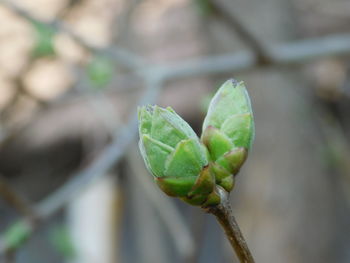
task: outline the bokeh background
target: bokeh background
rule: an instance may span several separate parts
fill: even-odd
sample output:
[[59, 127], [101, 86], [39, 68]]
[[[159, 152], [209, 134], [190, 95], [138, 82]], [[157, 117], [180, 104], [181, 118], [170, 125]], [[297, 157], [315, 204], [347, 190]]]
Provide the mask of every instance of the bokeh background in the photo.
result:
[[350, 59], [350, 2], [346, 0], [62, 0], [0, 0], [0, 262], [32, 263], [63, 262], [86, 263], [138, 262], [143, 263], [180, 263], [238, 262], [222, 232], [212, 216], [164, 195], [155, 185], [146, 170], [138, 152], [136, 106], [151, 103], [173, 107], [199, 134], [209, 99], [218, 87], [228, 78], [244, 80], [251, 97], [256, 123], [256, 139], [248, 160], [238, 176], [231, 198], [234, 212], [255, 258], [258, 263], [350, 262]]

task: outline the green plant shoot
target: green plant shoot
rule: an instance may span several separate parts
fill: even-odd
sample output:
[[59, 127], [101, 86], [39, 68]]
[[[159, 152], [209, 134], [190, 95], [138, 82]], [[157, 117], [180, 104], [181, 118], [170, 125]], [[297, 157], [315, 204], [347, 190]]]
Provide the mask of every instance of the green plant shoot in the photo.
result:
[[139, 145], [142, 156], [149, 171], [160, 188], [170, 196], [178, 197], [190, 204], [205, 207], [220, 204], [220, 197], [216, 187], [220, 187], [229, 192], [233, 189], [235, 176], [246, 159], [254, 137], [254, 125], [252, 111], [249, 97], [243, 82], [237, 82], [231, 79], [223, 84], [212, 99], [204, 121], [202, 135], [200, 140], [187, 122], [186, 122], [169, 107], [165, 109], [157, 106], [148, 106], [140, 107], [138, 111], [140, 140]]

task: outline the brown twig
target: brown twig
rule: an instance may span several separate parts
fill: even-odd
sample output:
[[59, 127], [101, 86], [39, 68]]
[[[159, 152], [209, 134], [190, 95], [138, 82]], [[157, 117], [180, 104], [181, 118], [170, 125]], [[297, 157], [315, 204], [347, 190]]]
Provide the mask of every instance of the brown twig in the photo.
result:
[[213, 214], [221, 225], [224, 230], [227, 237], [232, 247], [235, 251], [238, 258], [241, 263], [253, 263], [255, 262], [245, 240], [235, 219], [233, 215], [227, 192], [220, 188], [218, 188], [221, 198], [221, 202], [219, 205], [207, 208], [207, 212]]
[[15, 255], [14, 257], [15, 253], [12, 251], [8, 251], [2, 256], [4, 257], [0, 257], [0, 262], [7, 263], [14, 263], [15, 261]]
[[271, 57], [267, 49], [260, 40], [251, 33], [246, 27], [235, 15], [228, 11], [230, 9], [221, 6], [219, 2], [215, 0], [210, 0], [210, 6], [213, 13], [216, 17], [226, 24], [235, 31], [240, 38], [250, 47], [255, 54], [257, 59], [257, 63], [263, 65], [271, 63]]
[[[15, 191], [0, 174], [0, 198], [4, 199], [8, 203], [22, 216], [21, 226], [25, 226], [25, 232], [17, 233], [17, 235], [21, 235], [15, 243], [8, 241], [5, 235], [0, 237], [0, 259], [2, 258], [7, 263], [14, 262], [13, 259], [19, 244], [20, 244], [26, 240], [28, 236], [28, 233], [32, 232], [39, 224], [40, 216], [34, 208], [21, 196], [15, 192]], [[11, 225], [15, 227], [15, 224]]]
[[35, 220], [36, 216], [36, 213], [26, 200], [16, 193], [3, 177], [0, 174], [0, 197], [3, 199], [19, 212], [20, 214], [26, 218], [31, 220]]

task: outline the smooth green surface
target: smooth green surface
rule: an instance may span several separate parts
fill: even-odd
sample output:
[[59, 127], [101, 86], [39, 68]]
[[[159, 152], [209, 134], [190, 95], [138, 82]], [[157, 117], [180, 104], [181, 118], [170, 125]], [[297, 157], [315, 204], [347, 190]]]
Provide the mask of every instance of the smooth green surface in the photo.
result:
[[238, 82], [234, 80], [228, 80], [221, 86], [214, 96], [209, 106], [208, 112], [203, 123], [203, 135], [208, 127], [213, 126], [221, 131], [230, 138], [236, 147], [243, 147], [250, 148], [255, 134], [252, 108], [248, 93], [243, 82]]
[[159, 177], [167, 176], [168, 177], [175, 177], [179, 178], [184, 177], [198, 176], [203, 167], [208, 163], [206, 151], [201, 144], [198, 138], [192, 129], [180, 116], [176, 114], [174, 110], [170, 108], [165, 109], [157, 106], [148, 106], [139, 108], [138, 114], [139, 120], [140, 148], [143, 158], [148, 168], [154, 176]]
[[253, 115], [249, 96], [243, 82], [238, 82], [234, 80], [228, 80], [217, 91], [210, 103], [207, 115], [204, 120], [203, 127], [202, 140], [209, 152], [210, 157], [213, 162], [212, 169], [216, 179], [216, 183], [221, 186], [227, 191], [231, 191], [234, 184], [234, 179], [232, 175], [236, 175], [246, 159], [247, 153], [251, 146], [255, 135]]
[[230, 117], [223, 123], [221, 127], [221, 131], [230, 138], [235, 147], [244, 147], [250, 149], [253, 140], [254, 132], [254, 125], [251, 113], [246, 113], [244, 114], [240, 114], [234, 115]]
[[157, 106], [153, 106], [152, 122], [151, 133], [151, 137], [173, 147], [174, 147], [182, 140], [189, 138], [198, 138], [190, 126], [178, 115], [170, 108], [164, 109]]
[[180, 197], [186, 196], [190, 191], [194, 185], [197, 179], [196, 175], [191, 177], [179, 177], [181, 178], [175, 177], [165, 177], [157, 178], [155, 179], [160, 188], [167, 194], [171, 196]]
[[238, 82], [234, 80], [228, 80], [221, 86], [214, 96], [209, 105], [208, 112], [203, 124], [203, 130], [209, 126], [213, 126], [217, 128], [220, 128], [223, 122], [232, 115], [252, 112], [251, 108], [250, 101], [248, 94], [243, 82]]
[[199, 195], [203, 194], [206, 195], [211, 193], [215, 184], [215, 178], [210, 168], [210, 166], [208, 166], [203, 169], [198, 177], [194, 186], [189, 194], [191, 196], [195, 195]]
[[209, 152], [211, 159], [211, 160], [215, 161], [224, 154], [232, 149], [234, 146], [229, 137], [216, 128], [212, 126], [209, 126], [204, 132], [203, 138], [203, 142], [206, 146]]
[[151, 170], [154, 174], [155, 176], [160, 177], [164, 176], [165, 172], [165, 163], [167, 159], [167, 158], [174, 150], [173, 148], [158, 141], [152, 138], [148, 135], [142, 135], [142, 139], [144, 150], [146, 157], [145, 161], [147, 161], [149, 166]]
[[179, 142], [174, 151], [168, 156], [166, 164], [165, 175], [168, 176], [183, 177], [187, 177], [199, 174], [202, 169], [207, 163], [205, 156], [195, 139], [186, 139], [188, 140], [183, 140]]
[[236, 174], [245, 161], [247, 156], [247, 150], [244, 148], [235, 148], [218, 159], [217, 159], [216, 163], [223, 167], [232, 174]]

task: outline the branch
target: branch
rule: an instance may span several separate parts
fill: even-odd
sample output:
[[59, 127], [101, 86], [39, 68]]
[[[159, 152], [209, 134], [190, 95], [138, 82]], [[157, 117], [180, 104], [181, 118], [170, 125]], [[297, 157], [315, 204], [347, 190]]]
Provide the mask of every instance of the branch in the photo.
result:
[[[204, 58], [185, 61], [170, 66], [161, 64], [150, 67], [139, 57], [127, 51], [115, 46], [111, 46], [102, 48], [91, 45], [73, 31], [60, 20], [55, 20], [48, 24], [54, 29], [68, 34], [83, 46], [94, 52], [107, 55], [123, 63], [133, 69], [142, 76], [155, 76], [164, 81], [169, 80], [201, 75], [230, 73], [253, 69], [261, 65], [261, 62], [254, 51], [242, 51], [238, 53], [232, 53]], [[271, 45], [262, 49], [268, 50], [269, 62], [265, 65], [279, 66], [283, 66], [295, 64], [299, 64], [322, 57], [350, 54], [350, 34], [344, 34], [342, 35], [334, 35], [312, 39], [308, 39], [279, 45]], [[230, 23], [235, 23], [235, 29], [241, 31], [241, 35], [255, 47], [254, 50], [259, 50], [259, 41], [253, 36], [230, 14]], [[36, 20], [33, 16], [21, 8], [15, 5], [10, 0], [0, 0], [0, 4], [1, 2], [18, 14], [31, 21]]]
[[241, 263], [253, 263], [255, 262], [250, 252], [247, 244], [234, 217], [232, 213], [232, 210], [229, 202], [228, 195], [224, 190], [218, 189], [222, 200], [220, 204], [216, 206], [207, 208], [207, 212], [213, 214], [221, 225], [224, 230], [227, 237], [232, 247], [235, 251], [238, 258]]
[[[103, 48], [92, 45], [78, 35], [60, 20], [55, 20], [47, 25], [58, 31], [66, 33], [84, 47], [94, 52], [106, 55], [122, 63], [138, 73], [148, 81], [148, 87], [145, 94], [138, 104], [142, 105], [154, 101], [164, 81], [172, 80], [194, 76], [226, 73], [231, 74], [235, 72], [252, 69], [261, 66], [261, 61], [257, 55], [256, 47], [251, 51], [244, 51], [233, 54], [229, 54], [185, 61], [172, 65], [165, 65], [161, 64], [149, 67], [137, 56], [115, 46], [103, 47]], [[124, 154], [129, 145], [135, 138], [137, 131], [137, 123], [136, 116], [133, 116], [118, 135], [93, 163], [74, 175], [72, 179], [59, 189], [37, 205], [35, 210], [40, 220], [45, 220], [62, 207], [85, 187], [103, 176]], [[263, 65], [278, 66], [284, 66], [303, 63], [320, 57], [350, 54], [350, 35], [335, 35], [321, 38], [300, 41], [285, 44], [269, 46], [270, 63]], [[228, 207], [222, 204], [222, 207], [210, 211], [216, 216], [223, 226], [230, 226], [229, 235], [240, 235], [233, 217], [228, 217]], [[0, 0], [4, 4], [20, 15], [30, 21], [37, 20], [29, 13], [15, 5], [9, 0]], [[231, 240], [244, 248], [244, 242], [240, 238]], [[6, 251], [6, 247], [0, 247], [0, 254]], [[21, 220], [22, 226], [25, 226], [25, 220]], [[251, 43], [251, 47], [259, 42]]]
[[[164, 65], [160, 64], [145, 70], [145, 74], [156, 75], [164, 81], [204, 75], [224, 74], [222, 73], [231, 74], [254, 69], [260, 66], [256, 57], [252, 51], [243, 51], [236, 53], [230, 53], [222, 55], [213, 56], [200, 59], [192, 59], [180, 62], [174, 65]], [[323, 57], [350, 55], [350, 34], [340, 34], [317, 38], [302, 40], [284, 44], [274, 45], [269, 48], [271, 59], [271, 63], [266, 65], [273, 66], [287, 66], [305, 63]]]
[[26, 200], [25, 200], [14, 191], [8, 184], [4, 178], [0, 175], [0, 196], [18, 211], [22, 215], [23, 219], [19, 222], [11, 225], [1, 237], [0, 240], [0, 259], [3, 258], [7, 262], [11, 262], [14, 256], [15, 250], [25, 242], [31, 233], [34, 228], [38, 225], [39, 221], [39, 216], [34, 208], [31, 207]]
[[2, 198], [14, 208], [24, 217], [30, 220], [30, 221], [35, 220], [36, 216], [36, 212], [29, 204], [26, 200], [16, 193], [3, 177], [3, 176], [0, 175], [0, 194], [1, 198]]
[[[136, 113], [134, 113], [125, 127], [117, 131], [118, 136], [115, 136], [111, 144], [107, 146], [97, 159], [84, 169], [73, 175], [71, 179], [62, 187], [39, 203], [35, 208], [37, 218], [41, 221], [47, 220], [51, 216], [65, 205], [72, 199], [82, 191], [85, 187], [98, 180], [117, 162], [123, 157], [129, 145], [134, 139], [137, 133], [137, 122]], [[148, 81], [146, 90], [137, 105], [143, 105], [149, 103], [153, 103], [157, 96], [162, 84], [156, 79], [150, 78]], [[38, 226], [38, 224], [28, 226], [28, 222], [23, 219], [13, 224], [15, 226], [19, 226], [24, 229], [23, 240], [33, 233]], [[5, 235], [0, 238], [0, 257], [10, 250], [13, 248], [2, 241], [6, 239]]]
[[231, 28], [235, 30], [235, 31], [244, 42], [249, 46], [256, 56], [257, 60], [259, 64], [267, 64], [271, 62], [271, 59], [267, 48], [261, 43], [259, 39], [254, 36], [237, 17], [228, 11], [229, 9], [221, 6], [219, 2], [215, 0], [210, 0], [210, 5], [211, 9], [216, 17], [225, 23]]
[[[72, 179], [62, 187], [41, 202], [37, 207], [39, 214], [44, 218], [48, 217], [61, 208], [84, 188], [98, 179], [102, 176], [117, 162], [122, 158], [129, 145], [134, 139], [136, 136], [138, 128], [138, 124], [136, 116], [136, 113], [132, 113], [129, 121], [127, 125], [116, 132], [118, 135], [114, 137], [113, 141], [106, 147], [96, 160], [84, 169], [73, 175]], [[149, 80], [148, 86], [142, 97], [136, 105], [142, 105], [154, 102], [161, 87], [161, 83], [156, 81]]]

